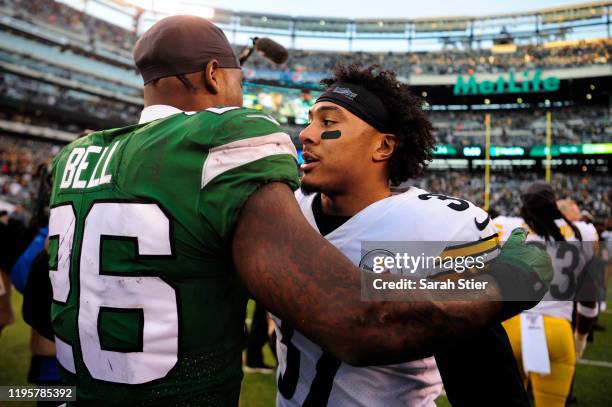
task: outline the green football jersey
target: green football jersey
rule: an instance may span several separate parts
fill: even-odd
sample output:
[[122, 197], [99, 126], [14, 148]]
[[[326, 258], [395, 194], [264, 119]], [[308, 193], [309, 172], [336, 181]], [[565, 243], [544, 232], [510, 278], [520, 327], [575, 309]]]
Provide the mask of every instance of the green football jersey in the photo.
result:
[[54, 161], [49, 241], [50, 273], [53, 289], [52, 319], [56, 337], [57, 356], [69, 383], [77, 386], [77, 400], [88, 404], [123, 405], [177, 405], [236, 406], [242, 377], [241, 352], [244, 340], [244, 322], [247, 294], [233, 266], [231, 248], [232, 234], [244, 203], [260, 185], [275, 181], [284, 182], [295, 190], [299, 183], [293, 143], [274, 120], [258, 111], [241, 108], [212, 109], [195, 113], [182, 113], [143, 124], [93, 133], [72, 143], [61, 151]]

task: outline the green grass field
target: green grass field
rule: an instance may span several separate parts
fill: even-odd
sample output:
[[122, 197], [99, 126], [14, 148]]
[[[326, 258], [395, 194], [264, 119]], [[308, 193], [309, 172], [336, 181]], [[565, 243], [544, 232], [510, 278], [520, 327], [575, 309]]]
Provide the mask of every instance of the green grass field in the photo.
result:
[[[600, 323], [608, 329], [604, 332], [596, 332], [595, 343], [588, 345], [584, 356], [585, 360], [608, 362], [608, 367], [578, 364], [574, 392], [578, 399], [579, 406], [596, 407], [605, 407], [612, 406], [612, 392], [609, 387], [612, 382], [612, 312], [608, 311], [600, 317]], [[15, 292], [12, 300], [17, 320], [16, 323], [4, 329], [0, 338], [0, 385], [27, 385], [26, 377], [30, 359], [29, 346], [30, 329], [21, 319], [20, 311], [21, 307], [21, 296]], [[246, 374], [242, 385], [241, 406], [246, 407], [266, 407], [274, 405], [275, 395], [274, 374]], [[267, 363], [273, 364], [272, 356], [266, 346], [264, 356]], [[6, 406], [34, 406], [34, 403], [5, 403]], [[438, 401], [438, 406], [447, 406], [451, 404], [442, 396]], [[252, 304], [249, 304], [249, 316], [252, 311]]]

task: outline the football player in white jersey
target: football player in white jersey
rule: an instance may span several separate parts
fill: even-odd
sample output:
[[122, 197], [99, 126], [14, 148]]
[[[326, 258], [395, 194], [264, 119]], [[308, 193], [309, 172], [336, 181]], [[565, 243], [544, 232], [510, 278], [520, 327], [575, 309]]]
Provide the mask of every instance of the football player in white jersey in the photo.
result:
[[[545, 247], [552, 258], [555, 272], [549, 292], [537, 306], [505, 322], [504, 326], [508, 332], [517, 359], [531, 382], [536, 407], [564, 407], [570, 390], [576, 362], [584, 350], [588, 333], [597, 314], [595, 290], [593, 286], [593, 278], [585, 267], [594, 254], [598, 238], [594, 226], [581, 221], [571, 221], [559, 210], [553, 189], [545, 183], [534, 183], [525, 189], [521, 195], [522, 205], [521, 212], [522, 218], [497, 217], [494, 221], [504, 238], [512, 228], [522, 225], [531, 229], [526, 241]], [[573, 303], [577, 299], [575, 331], [571, 327]], [[521, 329], [524, 324], [529, 324], [529, 330]], [[543, 335], [534, 335], [540, 329]]]
[[[373, 73], [373, 68], [365, 69], [351, 66], [335, 68], [335, 77], [322, 82], [328, 87], [310, 110], [310, 125], [299, 134], [304, 146], [302, 191], [296, 191], [296, 197], [304, 215], [311, 225], [356, 265], [362, 261], [362, 243], [377, 241], [414, 242], [449, 242], [448, 246], [442, 245], [437, 255], [452, 253], [456, 256], [481, 255], [489, 261], [499, 253], [497, 232], [486, 212], [466, 200], [435, 194], [413, 187], [402, 193], [392, 194], [390, 186], [421, 174], [431, 154], [434, 143], [431, 124], [421, 108], [422, 101], [414, 96], [388, 72]], [[442, 382], [433, 357], [400, 364], [366, 367], [355, 367], [341, 362], [285, 322], [275, 318], [277, 325], [277, 352], [279, 360], [277, 406], [386, 406], [433, 406], [442, 389]], [[528, 402], [506, 337], [506, 347], [486, 344], [494, 356], [489, 366], [505, 364], [496, 371], [479, 371], [480, 376], [492, 375], [499, 379], [492, 387], [496, 390], [507, 388], [511, 390], [497, 392], [496, 396], [511, 405], [524, 407]], [[479, 382], [478, 387], [463, 389], [464, 394], [457, 395], [457, 405], [483, 405], [490, 388], [482, 389]], [[455, 366], [474, 383], [481, 377], [472, 377], [471, 366], [463, 364], [471, 352], [468, 345], [451, 353], [468, 353], [458, 357], [462, 366]], [[452, 242], [468, 242], [453, 248]], [[490, 406], [495, 400], [488, 399]]]

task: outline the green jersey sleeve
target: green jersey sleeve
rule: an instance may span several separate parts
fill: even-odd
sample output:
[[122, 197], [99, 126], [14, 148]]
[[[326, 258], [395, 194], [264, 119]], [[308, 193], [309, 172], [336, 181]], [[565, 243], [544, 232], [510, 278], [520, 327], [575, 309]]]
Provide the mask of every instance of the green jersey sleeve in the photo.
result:
[[275, 120], [260, 112], [249, 109], [238, 109], [223, 113], [213, 130], [213, 146], [209, 151], [204, 163], [202, 171], [200, 202], [199, 208], [202, 215], [226, 244], [230, 240], [241, 210], [247, 200], [261, 185], [272, 182], [284, 182], [294, 190], [299, 186], [296, 150], [288, 134], [283, 131]]

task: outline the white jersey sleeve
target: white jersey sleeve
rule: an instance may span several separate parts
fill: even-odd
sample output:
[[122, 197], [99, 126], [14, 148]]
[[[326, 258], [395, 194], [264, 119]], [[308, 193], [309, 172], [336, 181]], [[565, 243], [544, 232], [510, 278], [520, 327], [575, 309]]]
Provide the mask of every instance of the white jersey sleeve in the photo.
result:
[[519, 227], [528, 228], [524, 221], [521, 217], [499, 216], [492, 220], [494, 225], [498, 231], [500, 241], [505, 242], [509, 237], [511, 233], [515, 228]]
[[[470, 258], [486, 263], [498, 256], [500, 250], [498, 233], [488, 213], [471, 202], [460, 198], [437, 194], [428, 193], [427, 191], [411, 188], [405, 195], [411, 194], [416, 198], [410, 206], [415, 215], [414, 222], [418, 232], [414, 234], [414, 240], [443, 242], [444, 251], [437, 253], [442, 259], [463, 257], [465, 261]], [[423, 226], [427, 230], [420, 230]], [[471, 271], [479, 271], [475, 269]]]
[[465, 214], [460, 217], [456, 221], [460, 226], [456, 231], [442, 255], [446, 255], [476, 258], [480, 256], [485, 264], [495, 258], [499, 253], [500, 249], [498, 232], [491, 219], [488, 213], [482, 209], [470, 203], [470, 207]]

